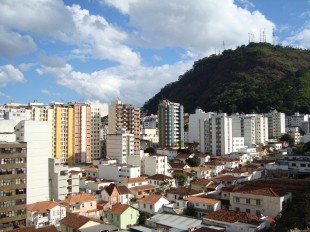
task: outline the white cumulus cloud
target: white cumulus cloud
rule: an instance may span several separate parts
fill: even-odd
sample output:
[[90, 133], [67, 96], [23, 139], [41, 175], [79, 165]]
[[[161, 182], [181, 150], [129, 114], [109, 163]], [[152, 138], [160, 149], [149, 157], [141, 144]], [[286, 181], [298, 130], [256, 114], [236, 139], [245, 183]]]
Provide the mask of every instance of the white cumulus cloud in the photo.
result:
[[182, 74], [192, 66], [193, 61], [179, 62], [173, 65], [164, 65], [156, 67], [152, 67], [138, 66], [134, 67], [121, 65], [92, 73], [83, 73], [74, 70], [72, 66], [68, 64], [64, 67], [53, 67], [43, 66], [36, 71], [41, 75], [50, 75], [56, 77], [58, 84], [65, 86], [73, 90], [86, 99], [95, 100], [105, 103], [110, 102], [118, 98], [133, 105], [140, 106], [148, 99], [156, 93], [166, 84], [176, 80], [178, 76]]
[[125, 4], [118, 1], [106, 0], [106, 3], [113, 6], [122, 12], [128, 14], [130, 24], [139, 31], [140, 38], [144, 38], [144, 46], [153, 46], [157, 47], [170, 46], [181, 47], [186, 50], [208, 54], [216, 48], [221, 48], [224, 40], [226, 48], [235, 48], [236, 45], [245, 44], [248, 42], [248, 32], [253, 33], [256, 37], [256, 42], [259, 42], [259, 37], [261, 32], [265, 30], [267, 42], [272, 42], [272, 32], [275, 26], [272, 22], [266, 19], [264, 15], [257, 11], [252, 12], [246, 9], [238, 7], [233, 0], [197, 0], [193, 1], [183, 0], [156, 0], [130, 1]]
[[14, 65], [9, 64], [8, 65], [0, 66], [0, 87], [4, 87], [10, 82], [17, 82], [21, 83], [25, 82], [25, 79], [23, 73], [18, 69], [13, 66]]

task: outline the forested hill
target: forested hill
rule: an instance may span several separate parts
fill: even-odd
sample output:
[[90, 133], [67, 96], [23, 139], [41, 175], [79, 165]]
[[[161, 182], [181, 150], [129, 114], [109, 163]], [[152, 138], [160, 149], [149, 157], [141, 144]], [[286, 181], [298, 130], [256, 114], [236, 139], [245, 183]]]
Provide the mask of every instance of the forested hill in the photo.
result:
[[146, 102], [143, 107], [149, 113], [157, 114], [157, 108], [160, 100], [165, 99], [183, 104], [185, 112], [193, 113], [198, 106], [205, 111], [224, 112], [230, 113], [237, 112], [250, 113], [254, 112], [259, 113], [267, 112], [273, 109], [290, 114], [298, 111], [301, 113], [310, 113], [310, 51], [277, 45], [273, 45], [265, 43], [250, 43], [249, 45], [239, 47], [235, 50], [225, 50], [221, 55], [212, 55], [195, 62], [192, 68], [179, 77], [178, 81], [169, 84], [164, 87], [153, 97]]

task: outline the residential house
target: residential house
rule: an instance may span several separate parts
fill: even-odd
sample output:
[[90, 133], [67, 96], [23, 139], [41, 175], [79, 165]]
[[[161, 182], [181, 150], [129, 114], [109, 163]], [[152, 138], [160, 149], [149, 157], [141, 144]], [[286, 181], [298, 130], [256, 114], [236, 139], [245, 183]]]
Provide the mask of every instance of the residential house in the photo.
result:
[[231, 211], [233, 210], [221, 209], [220, 210], [210, 213], [206, 214], [202, 217], [203, 221], [203, 225], [204, 224], [211, 226], [221, 227], [226, 229], [226, 232], [254, 232], [262, 230], [264, 228], [269, 227], [269, 224], [270, 225], [268, 220], [260, 220], [257, 216], [249, 214], [250, 213]]
[[188, 171], [190, 173], [194, 173], [196, 178], [200, 179], [202, 178], [206, 179], [211, 178], [212, 173], [210, 168], [199, 166], [197, 167], [191, 167], [185, 171]]
[[186, 200], [188, 203], [188, 205], [193, 206], [195, 209], [198, 217], [200, 217], [204, 215], [205, 213], [217, 211], [217, 210], [221, 209], [221, 202], [220, 200], [212, 199], [204, 197], [194, 196], [190, 196], [186, 198]]
[[155, 194], [151, 194], [151, 195], [145, 197], [138, 200], [138, 206], [139, 210], [147, 212], [151, 214], [163, 213], [163, 205], [169, 204], [170, 202], [164, 196]]
[[206, 163], [205, 162], [205, 167], [209, 168], [210, 170], [211, 168], [211, 175], [214, 176], [219, 175], [225, 168], [225, 164], [223, 162], [215, 161], [211, 161]]
[[179, 199], [184, 199], [188, 197], [189, 196], [195, 196], [200, 195], [204, 192], [202, 191], [196, 190], [188, 188], [182, 187], [174, 189], [167, 190], [167, 199], [170, 201], [174, 201], [174, 202]]
[[193, 158], [195, 154], [177, 154], [177, 156], [175, 157], [173, 161], [176, 163], [179, 163], [186, 164], [186, 159], [191, 158]]
[[198, 179], [193, 181], [192, 180], [190, 187], [191, 189], [201, 191], [207, 191], [207, 186], [208, 186], [212, 183], [214, 182], [210, 179]]
[[140, 166], [135, 166], [127, 164], [102, 164], [98, 166], [99, 170], [99, 172], [98, 176], [100, 179], [113, 180], [117, 182], [125, 178], [133, 178], [140, 177]]
[[37, 228], [33, 226], [26, 226], [28, 227], [24, 227], [16, 228], [10, 231], [13, 232], [58, 232], [57, 228], [54, 226], [48, 226]]
[[137, 209], [127, 204], [122, 204], [118, 203], [114, 205], [113, 206], [110, 210], [107, 211], [107, 219], [114, 225], [121, 229], [127, 229], [128, 226], [138, 224], [139, 212]]
[[147, 177], [148, 183], [155, 186], [157, 190], [166, 191], [167, 189], [174, 188], [176, 187], [176, 183], [174, 178], [161, 174], [157, 174]]
[[217, 183], [224, 185], [222, 186], [230, 185], [234, 185], [238, 183], [246, 181], [247, 179], [243, 177], [236, 177], [232, 175], [231, 175], [221, 174], [223, 175], [218, 175], [212, 178], [213, 181]]
[[[63, 218], [60, 222], [61, 227], [61, 231], [70, 232], [74, 232], [81, 231], [84, 229], [88, 229], [98, 225], [103, 225], [103, 221], [98, 220], [74, 213], [67, 213], [67, 216]], [[100, 231], [102, 230], [98, 230], [96, 231]]]
[[226, 169], [231, 169], [238, 168], [240, 163], [239, 159], [226, 157], [220, 156], [213, 156], [212, 158], [211, 156], [211, 161], [215, 160], [216, 161], [224, 163]]
[[84, 170], [85, 174], [86, 174], [86, 176], [94, 179], [98, 178], [99, 174], [99, 171], [98, 166], [91, 166], [93, 167], [89, 167]]
[[114, 205], [118, 203], [125, 204], [129, 204], [132, 197], [132, 195], [129, 189], [125, 186], [118, 186], [114, 184], [110, 184], [110, 185], [104, 188], [101, 192], [101, 199], [106, 202], [107, 202], [107, 205], [105, 206], [109, 207]]
[[292, 198], [292, 194], [282, 189], [276, 187], [270, 187], [258, 186], [249, 182], [243, 184], [232, 187], [230, 189], [226, 189], [226, 192], [229, 193], [230, 209], [260, 216], [262, 215], [272, 217], [276, 217], [282, 210], [285, 204], [289, 203]]
[[120, 181], [120, 185], [127, 186], [125, 187], [129, 188], [137, 186], [146, 185], [148, 184], [148, 179], [147, 181], [146, 177], [137, 177], [133, 178], [129, 178], [121, 179]]
[[96, 218], [100, 218], [100, 212], [97, 208], [97, 202], [95, 196], [85, 193], [81, 193], [68, 198], [67, 198], [61, 202], [62, 205], [66, 207], [67, 212], [76, 213], [77, 213], [84, 216], [88, 216]]
[[50, 225], [55, 225], [53, 226], [59, 227], [60, 226], [59, 221], [66, 216], [66, 208], [55, 202], [49, 201], [42, 201], [37, 203], [29, 204], [27, 206], [27, 222], [26, 220], [27, 226], [34, 226], [38, 228]]
[[177, 148], [165, 147], [167, 148], [160, 148], [156, 149], [156, 152], [157, 154], [166, 155], [170, 161], [171, 160], [174, 159], [177, 155]]

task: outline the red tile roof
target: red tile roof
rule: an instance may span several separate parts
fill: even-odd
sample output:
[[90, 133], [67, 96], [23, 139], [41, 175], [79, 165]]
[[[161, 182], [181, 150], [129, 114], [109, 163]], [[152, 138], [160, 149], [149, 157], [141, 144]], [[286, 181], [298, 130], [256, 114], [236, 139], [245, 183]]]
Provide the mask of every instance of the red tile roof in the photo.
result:
[[86, 193], [80, 193], [82, 194], [78, 194], [74, 196], [68, 198], [62, 201], [61, 203], [65, 204], [80, 203], [88, 202], [92, 201], [96, 201], [95, 195], [94, 197], [93, 195]]
[[257, 216], [253, 215], [243, 212], [231, 211], [233, 210], [220, 209], [220, 210], [210, 213], [207, 214], [202, 217], [205, 219], [210, 219], [218, 221], [226, 222], [231, 223], [239, 222], [251, 224], [259, 224], [259, 221]]
[[218, 203], [220, 203], [220, 201], [219, 200], [202, 197], [190, 196], [187, 198], [186, 199], [187, 201], [197, 203], [195, 202], [208, 204], [210, 205], [214, 205]]
[[193, 195], [198, 194], [203, 192], [204, 191], [193, 190], [189, 188], [181, 187], [182, 188], [171, 189], [166, 192], [169, 194], [174, 194], [186, 196], [189, 195]]
[[204, 171], [208, 171], [212, 169], [209, 168], [200, 166], [198, 167], [192, 167], [188, 169], [191, 170], [198, 172]]
[[165, 197], [161, 195], [155, 194], [151, 194], [147, 196], [136, 201], [139, 202], [155, 205], [154, 204], [156, 203], [162, 198], [166, 199], [165, 198]]
[[131, 183], [142, 182], [146, 180], [146, 178], [144, 177], [138, 177], [134, 178], [129, 178], [123, 179], [119, 182], [124, 183]]
[[156, 180], [162, 181], [174, 179], [174, 178], [168, 176], [163, 174], [157, 174], [147, 177], [147, 179]]
[[40, 201], [42, 202], [38, 202], [31, 204], [30, 204], [26, 206], [28, 212], [29, 211], [40, 213], [45, 213], [47, 212], [58, 205], [57, 203], [50, 201]]
[[217, 161], [212, 161], [205, 163], [205, 165], [210, 166], [221, 166], [225, 165], [221, 162]]
[[74, 229], [78, 229], [88, 222], [91, 221], [96, 221], [97, 223], [97, 220], [92, 219], [78, 214], [74, 213], [67, 212], [67, 213], [66, 217], [61, 220], [60, 219], [60, 223]]
[[212, 182], [212, 180], [208, 179], [198, 179], [190, 183], [193, 185], [198, 185], [205, 186]]
[[239, 179], [240, 178], [230, 175], [218, 175], [212, 178], [213, 179], [223, 181], [234, 181]]
[[57, 228], [53, 225], [49, 226], [39, 228], [31, 227], [17, 228], [12, 230], [12, 232], [58, 232]]
[[227, 230], [225, 228], [221, 229], [214, 229], [205, 227], [201, 227], [201, 228], [191, 231], [194, 232], [224, 232]]
[[169, 165], [170, 165], [172, 169], [177, 169], [182, 170], [187, 168], [185, 167], [190, 165], [188, 165], [185, 163], [186, 164], [178, 163], [169, 163]]
[[139, 191], [144, 190], [156, 189], [156, 186], [147, 184], [148, 185], [144, 185], [136, 186], [128, 189], [131, 191], [138, 191], [141, 190]]
[[124, 212], [130, 207], [131, 207], [130, 205], [126, 204], [116, 203], [118, 204], [113, 205], [111, 209], [107, 211], [110, 212], [112, 214], [120, 215]]
[[246, 184], [240, 184], [235, 186], [231, 186], [223, 187], [222, 190], [223, 191], [233, 192], [246, 194], [257, 195], [268, 196], [273, 197], [277, 197], [284, 196], [286, 193], [286, 191], [275, 188], [260, 186], [254, 186], [250, 184], [244, 183]]

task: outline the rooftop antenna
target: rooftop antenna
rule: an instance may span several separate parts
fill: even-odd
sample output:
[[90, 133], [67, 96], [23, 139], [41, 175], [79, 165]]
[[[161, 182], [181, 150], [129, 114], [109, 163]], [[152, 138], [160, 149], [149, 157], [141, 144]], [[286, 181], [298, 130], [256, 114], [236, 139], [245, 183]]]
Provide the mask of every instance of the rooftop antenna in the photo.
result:
[[251, 35], [249, 31], [248, 33], [248, 43], [252, 42], [251, 41], [251, 36], [249, 35]]
[[259, 42], [262, 42], [262, 38], [261, 29], [260, 31], [260, 37]]
[[273, 30], [272, 34], [273, 40], [273, 45], [275, 45], [275, 34]]
[[225, 49], [225, 43], [223, 39], [223, 52]]

